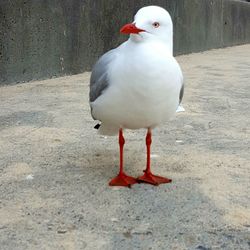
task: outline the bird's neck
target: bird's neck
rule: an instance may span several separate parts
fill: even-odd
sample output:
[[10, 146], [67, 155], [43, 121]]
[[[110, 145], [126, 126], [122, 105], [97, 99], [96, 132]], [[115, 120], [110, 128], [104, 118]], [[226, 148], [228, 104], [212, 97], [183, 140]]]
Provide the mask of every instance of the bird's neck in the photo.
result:
[[166, 41], [167, 46], [169, 50], [169, 52], [172, 56], [173, 54], [173, 41], [172, 36], [171, 38], [167, 38]]
[[169, 52], [172, 56], [173, 54], [173, 30], [172, 26], [171, 26], [165, 36], [163, 40], [166, 44], [169, 50]]
[[139, 46], [137, 45], [144, 44], [151, 44], [149, 43], [156, 44], [162, 44], [167, 49], [169, 54], [172, 55], [173, 55], [173, 32], [171, 31], [169, 31], [165, 36], [160, 38], [156, 37], [152, 37], [149, 33], [149, 36], [147, 37], [144, 36], [144, 37], [132, 35], [128, 40], [128, 44], [129, 43], [132, 45]]
[[171, 56], [173, 56], [173, 44], [172, 40], [166, 40], [154, 39], [150, 39], [138, 42], [131, 39], [130, 38], [127, 42], [127, 45], [131, 48], [135, 48], [143, 46], [150, 46], [146, 48], [151, 48], [155, 51], [162, 50], [162, 53], [166, 53], [170, 55]]

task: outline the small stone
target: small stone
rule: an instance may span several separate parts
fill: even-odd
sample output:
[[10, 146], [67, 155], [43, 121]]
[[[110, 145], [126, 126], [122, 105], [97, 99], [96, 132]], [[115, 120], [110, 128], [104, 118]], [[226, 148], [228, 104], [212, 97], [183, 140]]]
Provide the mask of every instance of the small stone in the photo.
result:
[[151, 158], [158, 158], [160, 156], [156, 154], [151, 154], [151, 156], [150, 154]]
[[64, 234], [68, 231], [65, 229], [58, 229], [57, 232], [59, 234]]
[[116, 218], [111, 218], [111, 221], [113, 222], [117, 222], [120, 221]]
[[132, 238], [131, 232], [129, 231], [123, 233], [124, 237], [128, 238]]
[[28, 180], [33, 180], [34, 178], [35, 177], [31, 174], [27, 175], [25, 179]]
[[189, 125], [184, 125], [184, 128], [187, 129], [193, 129], [193, 126]]
[[200, 246], [196, 247], [196, 249], [203, 250], [211, 250], [211, 248], [209, 248], [199, 245]]
[[183, 143], [183, 140], [176, 140], [176, 143]]

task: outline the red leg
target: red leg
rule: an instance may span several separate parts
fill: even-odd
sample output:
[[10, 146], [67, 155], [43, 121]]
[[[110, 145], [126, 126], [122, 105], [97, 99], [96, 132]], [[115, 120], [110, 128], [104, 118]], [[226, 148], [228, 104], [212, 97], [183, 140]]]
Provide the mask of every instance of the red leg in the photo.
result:
[[146, 137], [147, 155], [147, 163], [146, 168], [144, 171], [144, 175], [137, 178], [139, 179], [136, 179], [140, 182], [143, 182], [148, 183], [154, 185], [158, 185], [164, 183], [168, 183], [172, 181], [173, 180], [164, 177], [153, 175], [150, 168], [150, 147], [152, 142], [151, 135], [151, 131], [149, 128]]
[[134, 178], [125, 174], [125, 173], [123, 170], [123, 149], [125, 142], [125, 138], [124, 140], [122, 129], [120, 129], [119, 132], [119, 137], [120, 155], [120, 170], [118, 175], [108, 183], [110, 184], [108, 185], [113, 186], [125, 186], [129, 187], [134, 184], [137, 183], [137, 180]]

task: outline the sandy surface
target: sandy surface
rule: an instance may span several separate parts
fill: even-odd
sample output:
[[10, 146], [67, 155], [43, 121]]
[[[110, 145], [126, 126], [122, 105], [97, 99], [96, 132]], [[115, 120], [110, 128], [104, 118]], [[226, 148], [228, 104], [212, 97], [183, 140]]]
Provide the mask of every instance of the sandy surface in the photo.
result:
[[[131, 188], [111, 188], [106, 184], [118, 172], [118, 146], [116, 137], [105, 138], [97, 135], [89, 112], [88, 101], [88, 87], [89, 73], [66, 77], [11, 86], [0, 87], [0, 249], [185, 249], [249, 249], [250, 244], [250, 59], [250, 45], [242, 46], [177, 57], [183, 69], [186, 81], [186, 87], [183, 105], [187, 112], [177, 114], [176, 119], [153, 131], [152, 164], [155, 172], [174, 179], [172, 183], [157, 187], [139, 183]], [[141, 174], [145, 164], [144, 130], [138, 131], [126, 131], [125, 162], [127, 173], [136, 176]]]

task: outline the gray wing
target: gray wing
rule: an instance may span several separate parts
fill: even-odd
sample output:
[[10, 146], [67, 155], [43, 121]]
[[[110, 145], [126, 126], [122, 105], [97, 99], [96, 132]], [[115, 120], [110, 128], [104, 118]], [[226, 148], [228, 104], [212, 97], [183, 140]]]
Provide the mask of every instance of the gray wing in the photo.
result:
[[109, 86], [108, 76], [107, 72], [108, 72], [109, 63], [114, 59], [115, 55], [115, 50], [110, 50], [101, 57], [94, 66], [92, 72], [90, 80], [90, 85], [89, 100], [90, 102], [94, 102], [98, 97], [102, 95], [103, 91]]

